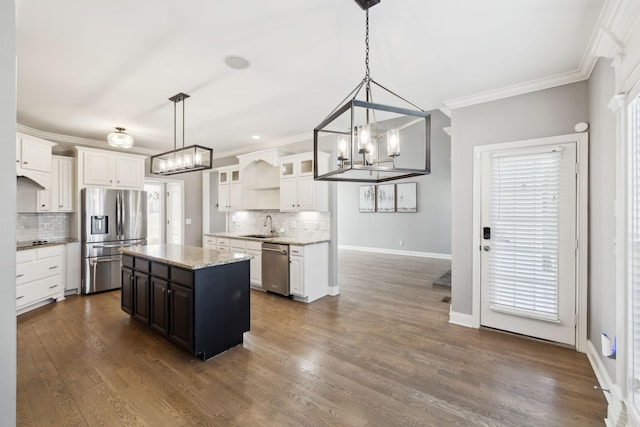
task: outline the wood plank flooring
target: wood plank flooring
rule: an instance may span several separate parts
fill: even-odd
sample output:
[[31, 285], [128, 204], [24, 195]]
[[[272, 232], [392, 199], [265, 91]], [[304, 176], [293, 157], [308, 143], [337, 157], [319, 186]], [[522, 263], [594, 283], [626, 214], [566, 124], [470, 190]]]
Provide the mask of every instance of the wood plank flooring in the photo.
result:
[[325, 426], [601, 426], [606, 415], [606, 400], [593, 386], [597, 383], [585, 355], [569, 349], [489, 330], [476, 330], [448, 324], [449, 303], [440, 302], [451, 290], [430, 285], [450, 268], [449, 261], [340, 251], [340, 296], [326, 297], [309, 305], [254, 290], [251, 295], [251, 331], [245, 334], [245, 343], [203, 363], [121, 312], [118, 291], [84, 297], [78, 296], [18, 316], [17, 420], [19, 426]]

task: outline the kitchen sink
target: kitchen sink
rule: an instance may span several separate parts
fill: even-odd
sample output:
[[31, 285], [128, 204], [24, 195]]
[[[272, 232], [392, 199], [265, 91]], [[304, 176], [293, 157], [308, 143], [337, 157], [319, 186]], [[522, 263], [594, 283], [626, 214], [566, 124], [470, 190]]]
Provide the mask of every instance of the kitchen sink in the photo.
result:
[[244, 235], [240, 237], [256, 238], [261, 239], [266, 239], [271, 238], [276, 236], [267, 235], [263, 234], [251, 234], [249, 235]]

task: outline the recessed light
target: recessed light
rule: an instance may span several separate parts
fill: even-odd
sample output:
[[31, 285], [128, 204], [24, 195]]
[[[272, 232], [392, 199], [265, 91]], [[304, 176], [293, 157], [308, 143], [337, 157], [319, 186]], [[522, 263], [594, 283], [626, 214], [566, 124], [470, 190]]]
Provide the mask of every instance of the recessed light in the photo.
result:
[[249, 61], [246, 59], [240, 56], [234, 55], [229, 55], [224, 58], [224, 61], [226, 65], [233, 69], [241, 70], [243, 69], [247, 69], [250, 65]]
[[257, 140], [261, 138], [260, 135], [252, 135], [252, 136], [251, 138], [255, 140]]

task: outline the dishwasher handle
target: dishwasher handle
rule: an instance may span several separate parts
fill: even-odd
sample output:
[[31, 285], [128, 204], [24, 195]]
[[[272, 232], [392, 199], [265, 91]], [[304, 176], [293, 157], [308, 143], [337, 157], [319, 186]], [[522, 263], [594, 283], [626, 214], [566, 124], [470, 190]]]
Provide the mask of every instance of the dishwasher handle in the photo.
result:
[[275, 252], [280, 253], [286, 255], [288, 253], [287, 250], [276, 249], [268, 248], [263, 247], [262, 250], [265, 251]]

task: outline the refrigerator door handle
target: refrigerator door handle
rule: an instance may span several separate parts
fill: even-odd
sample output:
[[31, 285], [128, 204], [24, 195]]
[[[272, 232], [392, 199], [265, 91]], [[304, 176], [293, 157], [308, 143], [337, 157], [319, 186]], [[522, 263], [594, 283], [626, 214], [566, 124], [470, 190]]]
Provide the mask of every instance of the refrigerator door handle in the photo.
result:
[[121, 193], [119, 190], [116, 194], [116, 228], [117, 238], [120, 239], [122, 238], [122, 206]]

